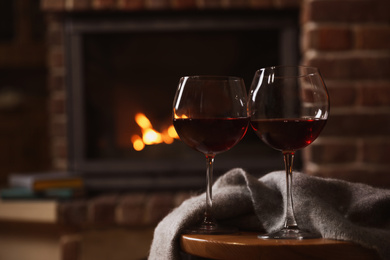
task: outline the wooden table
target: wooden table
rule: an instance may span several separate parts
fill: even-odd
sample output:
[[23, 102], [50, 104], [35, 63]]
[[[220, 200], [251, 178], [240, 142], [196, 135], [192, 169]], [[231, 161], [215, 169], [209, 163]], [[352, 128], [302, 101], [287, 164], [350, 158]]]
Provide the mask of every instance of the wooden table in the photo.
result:
[[247, 232], [241, 232], [236, 234], [224, 235], [181, 235], [181, 247], [184, 252], [191, 255], [201, 257], [215, 259], [258, 259], [263, 260], [278, 259], [287, 259], [291, 260], [298, 259], [362, 259], [366, 260], [371, 259], [380, 260], [379, 256], [375, 251], [350, 242], [325, 239], [289, 240], [266, 240], [257, 238], [257, 233]]

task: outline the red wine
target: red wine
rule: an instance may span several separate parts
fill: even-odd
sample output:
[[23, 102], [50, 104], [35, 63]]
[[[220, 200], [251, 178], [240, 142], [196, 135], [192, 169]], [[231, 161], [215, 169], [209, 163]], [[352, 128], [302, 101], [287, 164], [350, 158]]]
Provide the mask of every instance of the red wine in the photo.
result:
[[196, 118], [194, 119], [188, 118], [182, 119], [174, 119], [173, 122], [175, 128], [181, 140], [194, 149], [205, 154], [217, 154], [228, 150], [238, 143], [246, 133], [249, 121], [249, 118]]
[[326, 123], [326, 119], [261, 119], [259, 120], [252, 120], [251, 124], [257, 135], [269, 146], [277, 150], [286, 151], [294, 151], [305, 147], [314, 141], [319, 135]]

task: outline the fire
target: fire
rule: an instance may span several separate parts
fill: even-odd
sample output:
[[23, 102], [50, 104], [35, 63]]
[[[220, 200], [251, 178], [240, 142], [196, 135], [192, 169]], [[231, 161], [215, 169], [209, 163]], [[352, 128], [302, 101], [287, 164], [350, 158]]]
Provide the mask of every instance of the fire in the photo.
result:
[[143, 150], [145, 146], [144, 142], [143, 142], [141, 137], [137, 135], [133, 135], [131, 139], [131, 141], [133, 144], [133, 146], [134, 150], [139, 151]]
[[135, 116], [135, 120], [138, 125], [143, 129], [153, 128], [152, 127], [152, 125], [148, 118], [142, 113], [137, 113]]
[[174, 113], [174, 118], [177, 119], [183, 119], [188, 118], [188, 116], [184, 114], [182, 114], [179, 116], [176, 112], [175, 110]]
[[153, 145], [163, 143], [169, 144], [173, 143], [174, 139], [178, 139], [179, 138], [175, 130], [173, 125], [171, 125], [166, 129], [164, 129], [161, 133], [154, 129], [149, 119], [142, 113], [137, 113], [135, 116], [135, 121], [141, 129], [142, 137], [138, 135], [134, 135], [130, 138], [133, 145], [134, 150], [139, 151], [143, 150], [146, 145]]

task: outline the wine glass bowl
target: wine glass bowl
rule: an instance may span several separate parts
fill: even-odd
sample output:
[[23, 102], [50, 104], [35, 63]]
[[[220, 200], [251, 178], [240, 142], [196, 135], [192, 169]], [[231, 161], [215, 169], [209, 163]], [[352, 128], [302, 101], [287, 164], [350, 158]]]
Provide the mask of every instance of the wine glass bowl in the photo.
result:
[[258, 237], [265, 238], [288, 239], [299, 239], [312, 238], [318, 236], [307, 231], [300, 230], [295, 219], [292, 195], [292, 171], [294, 155], [296, 151], [304, 148], [312, 143], [319, 135], [326, 123], [329, 115], [329, 96], [324, 82], [318, 69], [313, 67], [295, 66], [280, 66], [264, 68], [256, 71], [249, 94], [248, 109], [252, 128], [263, 142], [272, 148], [281, 151], [284, 157], [286, 174], [286, 182], [285, 221], [283, 228], [276, 232]]
[[214, 220], [212, 212], [212, 180], [214, 160], [215, 155], [227, 151], [237, 144], [246, 133], [249, 122], [247, 110], [247, 95], [244, 82], [241, 78], [225, 76], [187, 76], [180, 79], [174, 100], [173, 109], [173, 123], [176, 131], [183, 142], [195, 150], [205, 155], [206, 159], [206, 179], [207, 183], [206, 194], [206, 207], [204, 221], [196, 227], [186, 230], [185, 233], [210, 234], [220, 234], [233, 232], [235, 228], [224, 227], [220, 225]]

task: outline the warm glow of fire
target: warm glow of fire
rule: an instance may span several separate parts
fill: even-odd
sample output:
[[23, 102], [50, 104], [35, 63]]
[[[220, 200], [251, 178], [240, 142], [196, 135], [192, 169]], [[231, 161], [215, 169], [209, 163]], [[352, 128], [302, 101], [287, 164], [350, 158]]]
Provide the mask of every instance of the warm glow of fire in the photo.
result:
[[134, 135], [130, 138], [133, 145], [134, 150], [139, 151], [143, 150], [146, 145], [151, 145], [163, 143], [169, 144], [173, 143], [174, 139], [178, 139], [179, 138], [175, 130], [173, 125], [171, 125], [166, 129], [164, 129], [161, 133], [154, 129], [149, 119], [142, 113], [137, 113], [135, 116], [135, 120], [139, 127], [141, 128], [142, 136]]
[[162, 139], [161, 134], [156, 131], [152, 129], [143, 129], [143, 135], [142, 139], [145, 144], [148, 145], [157, 144], [162, 142]]
[[152, 128], [152, 125], [148, 118], [142, 113], [137, 113], [135, 116], [135, 120], [138, 125], [143, 129], [147, 129]]
[[144, 142], [143, 142], [141, 137], [137, 135], [133, 135], [131, 139], [131, 142], [132, 140], [134, 150], [139, 151], [143, 150], [145, 146]]
[[174, 138], [178, 138], [177, 132], [176, 131], [173, 125], [172, 125], [167, 129], [167, 133], [169, 137]]
[[188, 118], [188, 116], [184, 114], [179, 116], [179, 115], [176, 114], [176, 110], [174, 113], [174, 118], [177, 119], [183, 119]]

